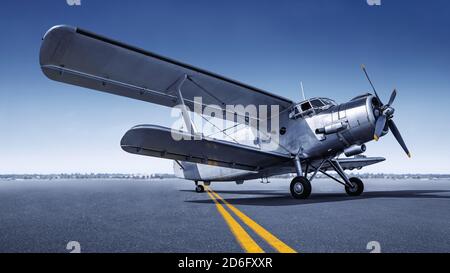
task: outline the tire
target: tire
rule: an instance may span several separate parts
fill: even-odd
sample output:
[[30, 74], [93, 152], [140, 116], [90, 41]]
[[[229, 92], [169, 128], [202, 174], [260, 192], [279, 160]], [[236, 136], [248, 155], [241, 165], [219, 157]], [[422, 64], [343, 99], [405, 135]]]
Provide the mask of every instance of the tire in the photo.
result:
[[306, 199], [310, 196], [311, 192], [311, 185], [309, 181], [309, 180], [304, 177], [300, 176], [296, 176], [291, 182], [290, 187], [290, 191], [293, 198], [298, 199]]
[[204, 192], [204, 186], [202, 185], [197, 185], [195, 189], [196, 192], [199, 193]]
[[354, 186], [354, 188], [351, 188], [347, 186], [345, 186], [345, 190], [348, 195], [351, 196], [358, 196], [362, 194], [364, 190], [364, 185], [361, 179], [360, 179], [356, 177], [353, 177], [349, 178], [349, 180]]

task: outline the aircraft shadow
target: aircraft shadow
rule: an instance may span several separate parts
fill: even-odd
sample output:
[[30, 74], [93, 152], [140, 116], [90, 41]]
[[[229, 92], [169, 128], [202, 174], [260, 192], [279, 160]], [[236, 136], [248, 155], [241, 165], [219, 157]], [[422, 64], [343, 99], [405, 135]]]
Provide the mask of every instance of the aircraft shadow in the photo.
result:
[[[403, 198], [446, 199], [450, 199], [450, 195], [438, 195], [441, 193], [450, 193], [450, 190], [412, 190], [390, 191], [378, 191], [366, 192], [362, 195], [357, 197], [351, 197], [344, 193], [313, 193], [309, 199], [301, 200], [293, 199], [289, 193], [283, 193], [281, 192], [264, 190], [260, 191], [243, 191], [219, 190], [215, 193], [222, 194], [261, 195], [261, 197], [247, 197], [241, 198], [237, 197], [228, 197], [221, 195], [228, 203], [235, 205], [273, 206], [287, 206], [334, 202], [379, 198]], [[186, 200], [185, 202], [195, 203], [214, 204], [213, 200], [209, 199], [195, 200]], [[181, 190], [188, 192], [196, 192], [189, 190]]]

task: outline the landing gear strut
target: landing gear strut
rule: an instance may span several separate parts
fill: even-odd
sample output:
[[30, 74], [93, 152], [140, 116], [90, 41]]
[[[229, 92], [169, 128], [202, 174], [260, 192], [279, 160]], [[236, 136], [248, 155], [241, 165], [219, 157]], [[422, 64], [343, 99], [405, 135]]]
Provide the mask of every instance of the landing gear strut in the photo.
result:
[[305, 176], [302, 175], [302, 171], [300, 159], [297, 155], [294, 159], [294, 163], [296, 170], [297, 175], [291, 182], [290, 187], [290, 191], [293, 198], [298, 199], [306, 199], [310, 196], [311, 192], [311, 186], [310, 182], [306, 177], [306, 173], [305, 171]]
[[[348, 178], [337, 160], [333, 159], [334, 160], [328, 160], [328, 161], [331, 166], [342, 179], [345, 182], [342, 182], [334, 178], [333, 179], [339, 183], [344, 184], [346, 193], [350, 196], [357, 196], [361, 195], [364, 190], [364, 185], [361, 179], [354, 177]], [[330, 177], [330, 176], [325, 173], [326, 175]]]

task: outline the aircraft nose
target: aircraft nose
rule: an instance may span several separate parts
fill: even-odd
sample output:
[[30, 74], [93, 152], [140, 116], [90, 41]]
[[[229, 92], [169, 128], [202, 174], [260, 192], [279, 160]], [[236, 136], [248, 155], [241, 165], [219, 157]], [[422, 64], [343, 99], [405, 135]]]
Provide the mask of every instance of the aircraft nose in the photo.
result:
[[376, 121], [380, 115], [381, 116], [383, 114], [381, 109], [380, 107], [381, 105], [379, 101], [376, 97], [371, 95], [367, 97], [366, 105], [369, 121], [375, 128]]

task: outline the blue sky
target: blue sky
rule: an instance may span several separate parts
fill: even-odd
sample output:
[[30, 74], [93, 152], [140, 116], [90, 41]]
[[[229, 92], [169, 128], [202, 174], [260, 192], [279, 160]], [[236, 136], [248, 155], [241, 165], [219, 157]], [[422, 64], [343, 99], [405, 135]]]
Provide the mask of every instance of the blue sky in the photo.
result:
[[365, 63], [380, 94], [387, 102], [390, 93], [394, 87], [398, 89], [395, 120], [413, 155], [409, 160], [390, 134], [375, 143], [369, 143], [367, 155], [384, 156], [388, 161], [363, 170], [373, 172], [427, 172], [450, 173], [450, 145], [447, 141], [450, 131], [450, 74], [450, 2], [444, 0], [424, 1], [382, 0], [382, 6], [368, 6], [364, 0], [340, 1], [167, 1], [117, 1], [83, 0], [80, 7], [69, 7], [64, 0], [49, 1], [3, 1], [0, 11], [1, 56], [0, 69], [0, 173], [99, 172], [172, 172], [171, 161], [134, 155], [123, 152], [119, 145], [122, 135], [134, 125], [146, 123], [171, 125], [170, 109], [155, 105], [50, 81], [42, 73], [39, 67], [38, 56], [41, 39], [46, 30], [57, 24], [73, 25], [195, 65], [284, 96], [296, 101], [300, 100], [299, 82], [303, 81], [307, 96], [326, 96], [342, 102], [370, 90], [359, 65]]

